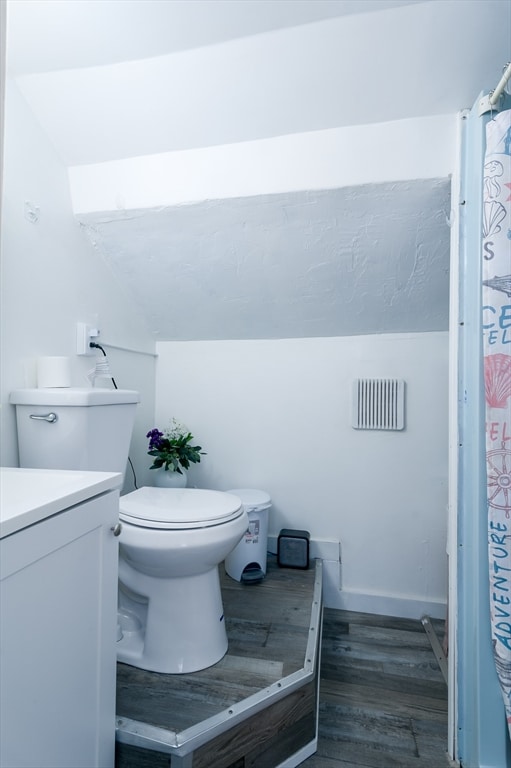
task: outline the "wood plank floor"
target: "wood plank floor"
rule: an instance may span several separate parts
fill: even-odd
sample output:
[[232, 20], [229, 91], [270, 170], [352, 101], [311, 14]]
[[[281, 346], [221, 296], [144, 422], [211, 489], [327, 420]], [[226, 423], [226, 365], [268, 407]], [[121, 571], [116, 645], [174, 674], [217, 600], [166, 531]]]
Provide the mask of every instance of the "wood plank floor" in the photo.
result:
[[275, 557], [268, 557], [268, 573], [261, 583], [248, 586], [230, 579], [220, 567], [222, 593], [229, 647], [223, 659], [211, 667], [191, 674], [166, 675], [149, 672], [118, 663], [117, 686], [117, 733], [116, 768], [168, 768], [189, 767], [206, 768], [274, 768], [297, 751], [313, 747], [317, 717], [317, 682], [321, 628], [321, 603], [322, 563], [318, 561], [307, 570], [278, 568]]
[[215, 665], [199, 672], [188, 674], [163, 675], [118, 663], [117, 682], [117, 715], [179, 732], [215, 715], [286, 676], [302, 668], [308, 640], [315, 575], [314, 567], [304, 571], [278, 568], [275, 557], [268, 557], [268, 575], [261, 583], [249, 586], [241, 584], [226, 576], [221, 565], [221, 584], [229, 646], [226, 656]]
[[[444, 768], [449, 764], [446, 756], [447, 736], [447, 688], [428, 638], [420, 621], [378, 616], [325, 609], [323, 623], [318, 752], [301, 764], [307, 768]], [[202, 672], [181, 676], [159, 676], [119, 664], [118, 693], [118, 715], [179, 731], [295, 671], [303, 665], [304, 633], [308, 632], [314, 572], [279, 568], [270, 556], [267, 577], [260, 585], [243, 586], [222, 574], [222, 588], [229, 640], [229, 653], [218, 665]], [[169, 756], [118, 743], [116, 768], [169, 768]], [[443, 622], [432, 621], [440, 642], [443, 638]], [[235, 768], [247, 765], [242, 759]]]
[[[447, 743], [447, 688], [429, 641], [420, 621], [324, 609], [320, 694], [319, 739], [318, 752], [303, 763], [304, 768], [443, 768], [449, 764], [446, 753]], [[442, 642], [444, 622], [432, 621], [437, 636]]]

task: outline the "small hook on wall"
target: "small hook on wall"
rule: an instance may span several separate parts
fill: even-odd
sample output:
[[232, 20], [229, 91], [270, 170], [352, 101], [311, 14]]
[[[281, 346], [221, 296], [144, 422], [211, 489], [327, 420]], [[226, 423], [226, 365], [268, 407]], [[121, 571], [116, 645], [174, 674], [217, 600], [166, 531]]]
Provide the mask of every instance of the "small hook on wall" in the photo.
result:
[[34, 224], [39, 221], [40, 213], [40, 208], [31, 202], [29, 201], [25, 201], [24, 206], [24, 215], [27, 220]]

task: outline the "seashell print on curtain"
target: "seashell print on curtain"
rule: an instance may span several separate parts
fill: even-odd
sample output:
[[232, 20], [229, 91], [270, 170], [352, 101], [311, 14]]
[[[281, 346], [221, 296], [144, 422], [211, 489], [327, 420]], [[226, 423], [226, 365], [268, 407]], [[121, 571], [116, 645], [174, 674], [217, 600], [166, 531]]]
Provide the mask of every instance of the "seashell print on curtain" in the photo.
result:
[[508, 729], [511, 735], [511, 110], [506, 110], [489, 121], [486, 128], [486, 152], [484, 168], [482, 240], [482, 314], [485, 393], [486, 405], [486, 450], [490, 604], [492, 640], [496, 667], [504, 700]]

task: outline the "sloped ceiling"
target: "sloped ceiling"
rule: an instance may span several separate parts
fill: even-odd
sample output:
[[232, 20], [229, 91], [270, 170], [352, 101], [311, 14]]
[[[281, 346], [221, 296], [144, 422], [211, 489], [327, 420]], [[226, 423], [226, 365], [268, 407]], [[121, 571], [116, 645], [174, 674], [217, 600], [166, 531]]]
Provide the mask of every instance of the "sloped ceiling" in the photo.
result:
[[8, 69], [66, 165], [86, 164], [157, 153], [242, 142], [309, 131], [451, 113], [472, 105], [480, 89], [494, 87], [509, 56], [510, 0], [218, 0], [11, 0], [8, 9]]
[[[65, 165], [74, 166], [223, 145], [338, 127], [454, 113], [470, 106], [481, 90], [494, 87], [509, 56], [511, 0], [193, 0], [10, 0], [8, 6], [8, 71]], [[430, 179], [315, 192], [307, 191], [212, 201], [155, 210], [99, 212], [79, 216], [83, 228], [130, 296], [157, 339], [272, 338], [447, 329], [448, 318], [449, 230], [446, 221], [450, 208], [448, 179]]]
[[90, 67], [154, 57], [226, 42], [235, 39], [333, 18], [413, 5], [424, 0], [98, 0], [14, 0], [9, 7], [9, 69], [14, 76], [60, 70]]
[[212, 201], [160, 210], [81, 215], [80, 219], [91, 240], [142, 309], [156, 338], [171, 340], [216, 339], [239, 339], [326, 336], [445, 330], [448, 326], [449, 265], [449, 229], [446, 219], [449, 210], [450, 180], [430, 180], [350, 187], [336, 190], [291, 193]]

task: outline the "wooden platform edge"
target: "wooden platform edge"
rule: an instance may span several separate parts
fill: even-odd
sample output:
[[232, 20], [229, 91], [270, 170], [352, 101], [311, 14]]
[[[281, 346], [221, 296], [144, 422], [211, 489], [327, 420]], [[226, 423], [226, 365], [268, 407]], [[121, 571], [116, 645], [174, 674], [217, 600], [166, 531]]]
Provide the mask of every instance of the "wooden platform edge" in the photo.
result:
[[319, 657], [321, 650], [323, 571], [322, 559], [315, 559], [315, 577], [309, 627], [309, 635], [302, 669], [283, 678], [221, 712], [191, 727], [179, 732], [147, 724], [139, 721], [121, 717], [116, 717], [116, 740], [121, 743], [170, 755], [182, 757], [188, 755], [217, 736], [225, 732], [292, 693], [313, 680], [316, 672], [319, 686]]

